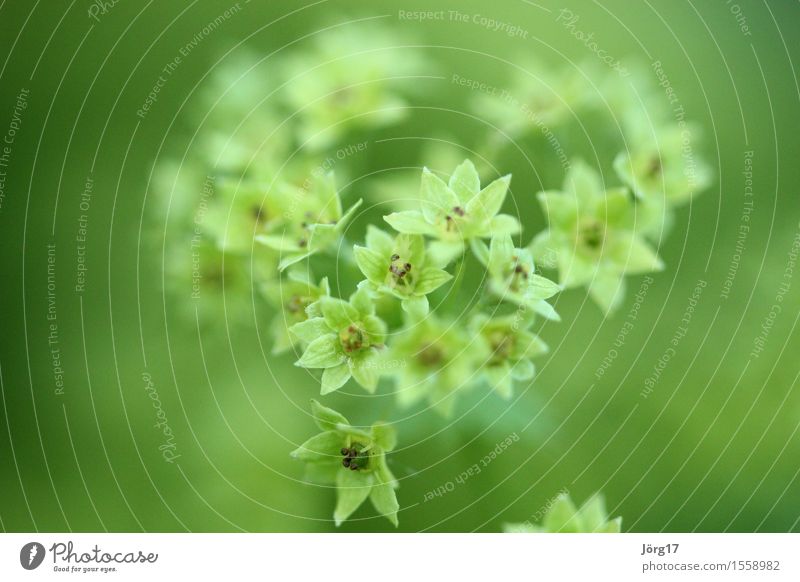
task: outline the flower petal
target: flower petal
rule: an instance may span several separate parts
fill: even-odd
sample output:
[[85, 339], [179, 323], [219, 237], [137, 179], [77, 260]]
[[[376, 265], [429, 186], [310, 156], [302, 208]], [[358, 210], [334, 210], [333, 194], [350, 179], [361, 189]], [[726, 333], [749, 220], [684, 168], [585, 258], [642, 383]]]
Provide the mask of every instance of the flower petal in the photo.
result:
[[309, 439], [289, 454], [294, 458], [306, 461], [328, 461], [340, 455], [340, 450], [345, 440], [340, 432], [331, 430], [317, 434]]
[[334, 514], [335, 523], [337, 527], [344, 521], [366, 500], [370, 493], [373, 482], [373, 475], [359, 471], [348, 470], [343, 468], [337, 475], [337, 502]]
[[334, 330], [338, 331], [348, 326], [352, 323], [358, 320], [359, 316], [358, 310], [349, 303], [341, 299], [330, 297], [322, 297], [320, 300], [320, 305], [323, 316], [330, 327]]
[[620, 305], [624, 299], [625, 293], [625, 283], [621, 275], [617, 274], [599, 274], [590, 282], [589, 293], [592, 298], [603, 311], [605, 315], [609, 315], [615, 311]]
[[366, 247], [356, 245], [354, 248], [354, 254], [357, 265], [365, 277], [372, 282], [378, 284], [382, 283], [385, 279], [388, 266], [387, 258], [378, 252]]
[[424, 318], [429, 312], [429, 301], [425, 295], [413, 295], [415, 296], [410, 296], [402, 300], [401, 306], [404, 311], [416, 319]]
[[425, 218], [429, 223], [433, 223], [443, 215], [449, 213], [455, 207], [460, 205], [460, 200], [447, 184], [425, 167], [422, 172], [420, 201], [422, 212]]
[[552, 505], [543, 521], [543, 525], [548, 532], [559, 533], [575, 533], [580, 531], [580, 524], [576, 516], [577, 509], [567, 495], [562, 494]]
[[322, 405], [317, 401], [313, 399], [311, 401], [311, 411], [315, 422], [320, 429], [328, 431], [338, 429], [340, 425], [349, 425], [349, 421], [342, 415], [338, 412]]
[[348, 364], [350, 373], [359, 385], [372, 394], [375, 390], [381, 375], [374, 357], [361, 357], [363, 358], [352, 359]]
[[463, 206], [480, 191], [480, 179], [477, 171], [474, 165], [469, 159], [465, 159], [454, 171], [449, 180], [449, 187], [458, 197]]
[[435, 234], [436, 230], [430, 223], [426, 221], [422, 213], [418, 211], [401, 211], [384, 216], [384, 220], [398, 232], [409, 234], [426, 234], [430, 235]]
[[394, 241], [392, 236], [383, 230], [373, 225], [368, 225], [366, 237], [366, 245], [372, 250], [382, 255], [390, 256], [393, 247]]
[[492, 182], [471, 199], [466, 206], [466, 210], [467, 214], [475, 216], [480, 220], [488, 220], [498, 214], [505, 198], [510, 183], [511, 175], [506, 175]]
[[489, 249], [489, 261], [488, 268], [492, 271], [502, 272], [506, 270], [512, 261], [514, 252], [514, 245], [510, 235], [506, 234], [504, 235], [496, 235], [492, 238]]
[[381, 482], [373, 485], [370, 495], [370, 500], [377, 511], [382, 515], [388, 518], [396, 528], [398, 524], [397, 512], [399, 508], [394, 488], [388, 483]]
[[344, 356], [341, 352], [340, 342], [335, 334], [328, 334], [319, 337], [310, 343], [301, 357], [296, 363], [297, 366], [308, 368], [327, 368], [336, 366], [342, 363]]
[[490, 226], [490, 233], [499, 234], [503, 234], [503, 233], [511, 235], [519, 233], [521, 230], [521, 226], [518, 219], [516, 217], [506, 214], [498, 214], [491, 219]]
[[[293, 325], [289, 330], [296, 337], [303, 342], [310, 343], [325, 334], [330, 334], [332, 330], [330, 328], [322, 317], [314, 317]], [[277, 322], [273, 325], [279, 325]]]
[[347, 382], [351, 376], [351, 372], [347, 363], [342, 363], [336, 366], [327, 368], [323, 372], [321, 384], [321, 395], [325, 395], [335, 391], [342, 387]]
[[453, 278], [451, 274], [443, 270], [432, 267], [427, 267], [422, 270], [416, 283], [414, 290], [416, 294], [427, 295]]

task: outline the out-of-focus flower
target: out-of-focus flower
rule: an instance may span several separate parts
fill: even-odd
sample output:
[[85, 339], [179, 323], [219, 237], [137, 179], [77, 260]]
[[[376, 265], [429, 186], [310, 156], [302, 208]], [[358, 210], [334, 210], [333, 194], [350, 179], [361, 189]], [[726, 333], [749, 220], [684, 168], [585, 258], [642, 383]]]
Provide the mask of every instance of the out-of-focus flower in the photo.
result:
[[545, 343], [536, 335], [529, 330], [534, 318], [524, 312], [497, 317], [490, 317], [484, 314], [476, 314], [470, 324], [470, 330], [486, 344], [485, 352], [489, 354], [480, 369], [482, 373], [494, 390], [504, 398], [510, 398], [513, 393], [513, 380], [526, 381], [533, 377], [535, 369], [531, 358], [546, 353], [548, 349]]
[[498, 89], [491, 93], [480, 93], [475, 100], [475, 110], [510, 137], [516, 137], [526, 132], [534, 130], [539, 131], [541, 127], [552, 128], [564, 122], [577, 113], [574, 111], [583, 104], [589, 96], [595, 93], [579, 68], [553, 67], [531, 61], [515, 71], [507, 89]]
[[205, 232], [215, 241], [219, 248], [227, 252], [240, 253], [250, 252], [254, 245], [254, 237], [264, 233], [282, 222], [282, 212], [275, 195], [268, 195], [264, 186], [250, 182], [242, 182], [236, 179], [219, 178], [202, 222]]
[[281, 353], [291, 348], [299, 340], [289, 331], [292, 325], [305, 321], [311, 317], [322, 316], [319, 301], [321, 297], [331, 295], [327, 277], [322, 278], [318, 286], [313, 283], [305, 270], [297, 269], [291, 271], [286, 279], [273, 280], [261, 286], [264, 297], [279, 309], [269, 326], [273, 339], [273, 353]]
[[537, 236], [531, 244], [532, 253], [537, 260], [558, 268], [560, 284], [567, 288], [588, 286], [591, 297], [607, 313], [612, 312], [624, 298], [624, 276], [662, 270], [663, 264], [657, 255], [634, 229], [634, 208], [632, 198], [625, 189], [604, 190], [600, 175], [582, 162], [575, 162], [568, 173], [562, 191], [539, 192], [539, 199], [548, 218], [549, 228]]
[[275, 200], [282, 209], [280, 222], [270, 228], [270, 234], [262, 234], [256, 237], [257, 241], [278, 252], [281, 257], [279, 269], [282, 270], [320, 251], [333, 249], [340, 238], [345, 227], [361, 203], [360, 199], [345, 212], [343, 212], [340, 197], [336, 188], [332, 173], [313, 175], [304, 186], [285, 185]]
[[709, 186], [711, 182], [711, 171], [692, 147], [692, 135], [698, 135], [700, 131], [688, 124], [683, 127], [674, 124], [656, 128], [650, 133], [641, 129], [634, 134], [628, 151], [620, 153], [614, 161], [614, 167], [619, 177], [638, 197], [654, 203], [661, 203], [668, 207], [686, 203], [696, 194]]
[[503, 529], [507, 533], [620, 533], [622, 518], [609, 519], [603, 497], [597, 493], [577, 509], [568, 494], [562, 494], [551, 505], [544, 516], [541, 525], [534, 525], [529, 522], [505, 524]]
[[405, 329], [392, 340], [390, 352], [391, 361], [403, 363], [395, 368], [397, 401], [402, 406], [410, 406], [419, 401], [425, 400], [442, 415], [448, 416], [452, 413], [457, 392], [475, 383], [477, 376], [475, 368], [477, 362], [485, 360], [485, 344], [481, 341], [472, 341], [464, 328], [451, 321], [442, 320], [432, 314], [420, 321], [410, 318]]
[[395, 38], [384, 29], [372, 31], [362, 29], [356, 34], [348, 27], [328, 31], [316, 36], [311, 47], [302, 53], [288, 57], [282, 74], [286, 78], [285, 97], [291, 114], [297, 117], [297, 136], [302, 147], [312, 150], [321, 150], [338, 141], [353, 128], [374, 129], [394, 123], [403, 118], [407, 112], [402, 86], [414, 86], [408, 76], [421, 74], [419, 67], [421, 61], [411, 49], [403, 47], [404, 42]]

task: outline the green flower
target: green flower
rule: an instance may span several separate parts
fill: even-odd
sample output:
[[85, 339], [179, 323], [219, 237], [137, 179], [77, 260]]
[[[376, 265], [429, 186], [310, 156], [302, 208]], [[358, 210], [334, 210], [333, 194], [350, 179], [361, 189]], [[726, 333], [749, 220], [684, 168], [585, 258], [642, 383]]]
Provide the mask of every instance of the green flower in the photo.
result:
[[533, 257], [529, 249], [515, 248], [511, 237], [508, 233], [493, 236], [488, 250], [482, 241], [474, 241], [473, 248], [478, 258], [488, 269], [487, 289], [492, 295], [521, 307], [529, 307], [535, 312], [550, 320], [559, 321], [560, 318], [554, 309], [546, 300], [560, 291], [561, 287], [550, 280], [535, 273], [535, 267]]
[[383, 218], [398, 232], [406, 234], [427, 235], [439, 240], [439, 244], [430, 249], [437, 263], [445, 264], [463, 252], [464, 241], [505, 233], [512, 234], [520, 230], [519, 222], [512, 216], [499, 213], [507, 192], [510, 181], [510, 175], [499, 178], [481, 190], [477, 171], [471, 161], [465, 160], [453, 173], [447, 184], [427, 169], [423, 169], [421, 184], [420, 201], [421, 211], [403, 211], [393, 213]]
[[474, 101], [474, 109], [480, 112], [481, 116], [512, 137], [518, 136], [528, 131], [539, 130], [539, 127], [552, 128], [567, 121], [575, 112], [596, 91], [585, 78], [586, 66], [555, 69], [540, 62], [530, 62], [515, 71], [514, 78], [509, 82], [510, 89], [499, 94], [479, 94]]
[[538, 196], [548, 218], [549, 228], [534, 239], [531, 246], [533, 254], [547, 265], [558, 267], [560, 284], [567, 288], [588, 286], [591, 298], [608, 314], [619, 306], [624, 297], [624, 276], [662, 270], [663, 264], [657, 255], [634, 229], [635, 220], [633, 201], [625, 189], [604, 190], [599, 175], [583, 163], [575, 162], [568, 173], [562, 191], [540, 192]]
[[221, 178], [208, 187], [213, 187], [214, 194], [205, 213], [200, 210], [196, 212], [195, 220], [198, 227], [205, 227], [208, 234], [215, 241], [219, 248], [227, 252], [246, 253], [252, 250], [254, 236], [263, 233], [281, 221], [281, 210], [276, 203], [275, 197], [267, 194], [267, 188], [260, 183], [246, 182], [230, 178]]
[[335, 485], [337, 489], [337, 502], [333, 517], [337, 526], [347, 519], [368, 497], [377, 511], [398, 526], [397, 512], [399, 508], [395, 493], [398, 484], [387, 465], [385, 453], [393, 450], [396, 444], [395, 430], [390, 426], [382, 423], [373, 424], [368, 431], [352, 426], [346, 418], [339, 413], [311, 400], [312, 415], [318, 427], [323, 431], [308, 440], [291, 453], [292, 457], [307, 462], [307, 475], [310, 480], [322, 483]]
[[321, 391], [323, 395], [339, 389], [352, 377], [369, 392], [374, 392], [380, 376], [381, 364], [378, 352], [383, 349], [386, 331], [386, 324], [374, 314], [375, 309], [368, 290], [362, 288], [352, 295], [349, 302], [324, 295], [309, 308], [309, 319], [292, 326], [289, 331], [308, 346], [296, 364], [303, 368], [323, 368]]
[[424, 238], [420, 235], [401, 234], [393, 238], [383, 231], [370, 225], [367, 232], [366, 240], [367, 246], [355, 246], [354, 252], [357, 265], [367, 279], [366, 284], [372, 289], [401, 299], [403, 309], [420, 317], [428, 314], [429, 306], [427, 295], [451, 279], [452, 275], [441, 269], [429, 265], [426, 256]]
[[302, 187], [286, 185], [278, 198], [282, 206], [282, 222], [271, 229], [271, 234], [258, 235], [255, 240], [281, 253], [280, 271], [320, 251], [333, 249], [340, 238], [343, 230], [361, 203], [361, 199], [343, 213], [341, 201], [334, 182], [333, 173], [313, 175]]
[[426, 398], [432, 407], [445, 416], [449, 416], [453, 410], [456, 392], [474, 383], [476, 376], [475, 363], [485, 360], [484, 342], [470, 341], [469, 335], [463, 327], [459, 327], [455, 322], [442, 320], [432, 314], [419, 321], [410, 318], [405, 328], [392, 342], [389, 358], [391, 362], [395, 362], [396, 392], [398, 403], [406, 408]]
[[311, 317], [321, 317], [321, 311], [318, 301], [321, 297], [331, 295], [327, 277], [323, 278], [318, 285], [313, 284], [306, 271], [297, 269], [290, 272], [287, 279], [268, 282], [261, 286], [262, 294], [266, 299], [276, 305], [280, 310], [273, 319], [270, 325], [270, 330], [273, 336], [273, 354], [281, 353], [291, 348], [299, 340], [290, 331], [290, 327], [297, 323], [305, 321]]
[[697, 193], [708, 187], [711, 182], [711, 173], [709, 167], [691, 150], [690, 137], [696, 131], [687, 126], [683, 128], [674, 125], [656, 129], [656, 135], [633, 137], [630, 150], [619, 154], [614, 162], [614, 167], [619, 177], [638, 197], [647, 201], [673, 206], [685, 203]]
[[609, 520], [603, 497], [598, 494], [593, 496], [577, 509], [567, 494], [562, 494], [555, 500], [546, 513], [540, 525], [534, 525], [528, 522], [513, 524], [505, 524], [504, 531], [508, 533], [619, 533], [621, 529], [621, 516]]
[[399, 55], [397, 47], [406, 43], [401, 39], [393, 38], [387, 29], [369, 29], [353, 30], [348, 26], [346, 30], [331, 30], [316, 36], [312, 47], [301, 54], [287, 58], [285, 99], [290, 110], [297, 118], [297, 138], [304, 149], [322, 150], [338, 142], [352, 129], [372, 129], [386, 126], [402, 119], [408, 114], [407, 102], [400, 92], [401, 77], [419, 74], [419, 61], [407, 48]]
[[513, 393], [513, 380], [526, 381], [532, 378], [535, 370], [534, 365], [530, 358], [546, 353], [548, 349], [545, 343], [529, 330], [534, 318], [518, 313], [505, 316], [491, 318], [484, 314], [477, 314], [470, 323], [470, 330], [485, 343], [485, 351], [488, 355], [481, 368], [481, 372], [492, 387], [502, 398], [510, 398]]

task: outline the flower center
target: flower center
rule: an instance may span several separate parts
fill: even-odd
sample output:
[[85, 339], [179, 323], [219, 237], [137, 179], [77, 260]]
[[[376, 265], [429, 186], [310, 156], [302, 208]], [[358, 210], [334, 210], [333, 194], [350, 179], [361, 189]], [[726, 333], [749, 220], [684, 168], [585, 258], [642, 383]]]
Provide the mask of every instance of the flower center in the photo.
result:
[[456, 206], [452, 208], [450, 213], [445, 216], [445, 226], [447, 231], [450, 232], [457, 228], [456, 221], [456, 217], [461, 218], [465, 217], [466, 213], [464, 209], [460, 206]]
[[597, 251], [602, 247], [605, 236], [605, 230], [602, 224], [598, 220], [591, 219], [583, 223], [580, 228], [579, 237], [580, 241], [584, 247], [591, 251]]
[[259, 205], [254, 205], [251, 209], [251, 214], [257, 225], [262, 225], [266, 223], [268, 218], [266, 213], [263, 208]]
[[660, 157], [656, 155], [651, 158], [649, 162], [647, 167], [646, 172], [647, 177], [651, 178], [655, 178], [660, 175], [663, 169]]
[[492, 353], [490, 364], [499, 364], [511, 357], [515, 344], [515, 338], [511, 335], [499, 330], [493, 331], [489, 334], [488, 338]]
[[413, 277], [411, 274], [412, 268], [412, 264], [406, 260], [401, 258], [399, 254], [393, 254], [390, 258], [390, 264], [388, 268], [390, 282], [390, 286], [395, 287], [408, 288], [412, 283]]
[[293, 316], [305, 316], [305, 309], [314, 301], [311, 297], [298, 294], [293, 294], [285, 304], [286, 311]]
[[426, 344], [417, 354], [416, 359], [423, 367], [432, 367], [437, 366], [443, 362], [444, 358], [444, 353], [440, 347], [434, 344]]
[[509, 289], [514, 292], [518, 292], [522, 286], [526, 283], [530, 275], [528, 267], [519, 261], [519, 257], [515, 255], [513, 259], [512, 267], [508, 275], [509, 283]]
[[340, 331], [339, 336], [340, 341], [345, 353], [350, 353], [358, 351], [369, 346], [369, 341], [368, 334], [358, 326], [361, 324], [352, 324]]
[[359, 443], [353, 443], [349, 448], [347, 447], [342, 448], [340, 452], [343, 457], [342, 464], [344, 467], [354, 471], [360, 470], [366, 468], [368, 464], [369, 454], [363, 450], [365, 448]]

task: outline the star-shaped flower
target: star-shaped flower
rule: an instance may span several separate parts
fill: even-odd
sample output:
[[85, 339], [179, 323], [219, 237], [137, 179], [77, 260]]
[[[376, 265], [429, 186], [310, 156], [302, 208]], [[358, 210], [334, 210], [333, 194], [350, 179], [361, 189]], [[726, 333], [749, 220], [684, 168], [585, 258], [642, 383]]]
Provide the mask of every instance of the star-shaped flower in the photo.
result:
[[508, 533], [620, 533], [622, 517], [609, 519], [603, 497], [598, 494], [594, 495], [579, 508], [575, 507], [568, 494], [561, 494], [551, 505], [544, 516], [541, 525], [535, 525], [529, 522], [504, 525], [504, 531]]
[[519, 222], [512, 216], [499, 213], [505, 198], [510, 181], [510, 175], [499, 178], [481, 190], [478, 173], [471, 161], [466, 160], [453, 171], [448, 184], [424, 167], [422, 175], [420, 198], [421, 211], [402, 211], [383, 217], [398, 233], [426, 235], [439, 240], [439, 244], [430, 248], [437, 263], [445, 264], [463, 252], [464, 242], [477, 238], [487, 238], [495, 234], [505, 233], [512, 234], [520, 230]]
[[478, 258], [488, 269], [487, 291], [502, 300], [521, 306], [528, 307], [549, 320], [559, 321], [560, 318], [554, 309], [546, 300], [560, 291], [561, 287], [547, 278], [536, 274], [533, 256], [528, 248], [515, 248], [511, 237], [508, 233], [493, 236], [488, 250], [482, 241], [477, 241], [472, 245]]
[[417, 55], [405, 48], [399, 56], [397, 47], [407, 43], [402, 39], [397, 39], [389, 30], [378, 28], [374, 22], [369, 29], [353, 30], [351, 25], [346, 29], [328, 31], [316, 36], [308, 50], [287, 59], [284, 74], [287, 79], [285, 86], [285, 99], [290, 110], [297, 118], [297, 138], [304, 149], [321, 150], [329, 147], [339, 141], [350, 131], [357, 129], [373, 129], [386, 126], [401, 120], [408, 114], [407, 101], [403, 95], [405, 86], [412, 86], [406, 78], [419, 73], [421, 62]]
[[267, 194], [267, 188], [259, 183], [229, 178], [221, 178], [203, 187], [214, 193], [205, 212], [198, 210], [195, 217], [195, 222], [198, 228], [206, 231], [221, 249], [227, 252], [246, 253], [251, 251], [254, 237], [265, 232], [281, 221], [281, 212], [275, 197]]
[[339, 389], [352, 377], [369, 392], [373, 392], [377, 385], [381, 369], [378, 352], [383, 349], [386, 331], [386, 324], [375, 315], [375, 307], [368, 290], [363, 287], [351, 296], [349, 302], [324, 295], [309, 310], [310, 318], [291, 327], [289, 332], [308, 345], [296, 365], [305, 368], [323, 368], [321, 391], [323, 395]]
[[283, 210], [281, 214], [283, 222], [271, 229], [271, 233], [257, 236], [255, 240], [281, 253], [279, 268], [281, 270], [318, 252], [335, 248], [345, 227], [361, 203], [361, 199], [343, 213], [340, 197], [336, 188], [332, 173], [314, 175], [301, 187], [285, 185], [279, 197]]
[[424, 238], [420, 235], [401, 234], [393, 238], [383, 231], [370, 225], [366, 237], [367, 247], [355, 246], [354, 252], [357, 265], [367, 278], [366, 284], [373, 290], [392, 295], [401, 300], [403, 309], [420, 317], [426, 315], [429, 309], [427, 295], [451, 279], [452, 275], [443, 270], [429, 264], [426, 255]]
[[397, 526], [398, 522], [397, 513], [399, 506], [394, 492], [398, 485], [386, 462], [386, 454], [396, 446], [396, 435], [392, 426], [382, 423], [373, 424], [368, 430], [352, 426], [346, 418], [339, 413], [312, 400], [311, 407], [315, 423], [323, 431], [308, 440], [291, 453], [292, 457], [307, 462], [307, 475], [309, 479], [324, 484], [335, 484], [337, 491], [337, 502], [333, 517], [338, 527], [368, 498], [378, 512]]
[[576, 109], [580, 106], [593, 94], [592, 87], [584, 76], [585, 66], [565, 68], [555, 70], [544, 63], [531, 61], [516, 70], [507, 90], [490, 94], [479, 94], [474, 101], [476, 111], [513, 138], [529, 131], [552, 128], [563, 123], [576, 114]]
[[568, 173], [562, 191], [539, 192], [539, 199], [548, 217], [549, 228], [534, 239], [531, 248], [534, 257], [548, 265], [558, 267], [560, 284], [567, 288], [588, 286], [590, 295], [607, 314], [619, 306], [624, 296], [624, 276], [662, 270], [663, 264], [657, 255], [635, 230], [635, 217], [633, 201], [628, 192], [620, 188], [604, 191], [599, 175], [583, 163], [575, 162]]
[[452, 412], [458, 391], [473, 384], [477, 378], [475, 365], [485, 359], [485, 347], [483, 341], [474, 341], [463, 327], [452, 321], [442, 320], [430, 314], [422, 320], [408, 319], [405, 329], [393, 340], [387, 359], [398, 364], [394, 368], [397, 381], [396, 392], [398, 403], [402, 406], [410, 406], [423, 399], [444, 416], [449, 416]]
[[269, 327], [273, 337], [273, 353], [281, 353], [291, 348], [299, 340], [289, 331], [292, 325], [305, 321], [311, 317], [320, 317], [322, 313], [318, 302], [321, 297], [330, 295], [330, 288], [327, 277], [321, 279], [318, 285], [314, 284], [305, 270], [295, 269], [288, 273], [288, 278], [267, 282], [261, 286], [262, 295], [279, 308]]
[[480, 369], [482, 373], [494, 390], [504, 398], [510, 398], [513, 393], [513, 380], [526, 381], [533, 377], [535, 368], [531, 358], [549, 351], [545, 343], [536, 335], [529, 330], [534, 318], [521, 312], [509, 315], [492, 318], [484, 314], [476, 314], [470, 324], [470, 330], [486, 344], [484, 352], [488, 354]]
[[630, 150], [619, 154], [613, 164], [619, 178], [640, 198], [650, 202], [660, 202], [669, 206], [684, 204], [697, 193], [708, 187], [711, 181], [711, 173], [709, 168], [691, 148], [691, 135], [700, 132], [688, 125], [682, 128], [676, 125], [670, 125], [656, 129], [656, 134], [633, 136]]

